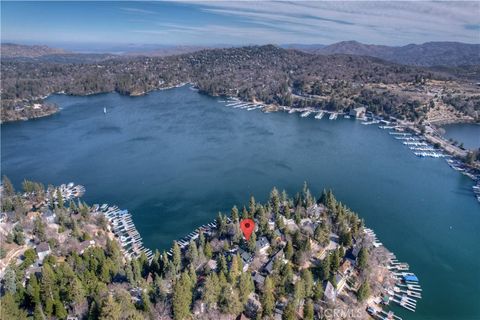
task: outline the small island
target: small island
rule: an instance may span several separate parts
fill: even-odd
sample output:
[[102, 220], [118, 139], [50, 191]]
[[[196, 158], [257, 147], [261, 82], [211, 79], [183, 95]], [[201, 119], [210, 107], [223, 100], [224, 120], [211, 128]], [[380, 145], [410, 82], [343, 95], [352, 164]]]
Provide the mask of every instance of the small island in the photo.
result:
[[[22, 192], [16, 192], [11, 182], [4, 176], [1, 190], [2, 206], [0, 229], [0, 273], [3, 284], [0, 312], [5, 319], [122, 319], [318, 319], [335, 316], [339, 318], [401, 318], [383, 309], [393, 301], [411, 311], [415, 311], [417, 298], [422, 298], [417, 276], [408, 271], [408, 265], [397, 261], [395, 256], [385, 248], [359, 216], [335, 198], [331, 191], [323, 191], [318, 200], [312, 196], [307, 184], [293, 197], [274, 188], [265, 204], [258, 203], [252, 195], [247, 206], [233, 207], [229, 215], [219, 212], [216, 220], [197, 229], [184, 238], [174, 242], [171, 249], [162, 253], [144, 248], [127, 211], [105, 205], [88, 205], [79, 199], [86, 190], [73, 184], [45, 187], [39, 183], [24, 180]], [[255, 230], [247, 242], [238, 224], [244, 217], [255, 220]]]

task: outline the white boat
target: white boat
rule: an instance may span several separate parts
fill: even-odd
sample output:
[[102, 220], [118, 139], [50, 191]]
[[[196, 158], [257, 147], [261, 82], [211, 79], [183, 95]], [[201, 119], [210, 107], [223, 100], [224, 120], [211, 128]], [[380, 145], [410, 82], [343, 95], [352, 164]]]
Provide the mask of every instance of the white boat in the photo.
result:
[[311, 113], [311, 111], [306, 111], [302, 113], [301, 116], [302, 117], [308, 117]]
[[107, 110], [105, 106], [103, 110], [104, 114], [108, 113], [107, 112]]

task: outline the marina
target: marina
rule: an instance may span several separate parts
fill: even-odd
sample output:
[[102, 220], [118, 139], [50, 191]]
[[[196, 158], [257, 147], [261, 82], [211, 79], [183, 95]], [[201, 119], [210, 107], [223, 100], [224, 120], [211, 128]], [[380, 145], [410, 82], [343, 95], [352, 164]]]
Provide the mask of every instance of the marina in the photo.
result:
[[[387, 268], [390, 272], [391, 276], [395, 281], [393, 286], [385, 287], [383, 289], [384, 294], [380, 297], [374, 298], [367, 309], [371, 316], [381, 319], [385, 319], [384, 316], [397, 319], [402, 319], [401, 317], [397, 316], [391, 311], [382, 310], [392, 301], [409, 311], [414, 312], [416, 311], [417, 300], [422, 298], [421, 293], [422, 289], [419, 284], [419, 280], [414, 273], [409, 272], [409, 265], [403, 262], [399, 262], [394, 254], [390, 252], [390, 259]], [[372, 241], [375, 248], [383, 245], [378, 239], [374, 231], [369, 228], [364, 228], [364, 232]]]
[[149, 261], [151, 261], [153, 257], [153, 252], [149, 249], [144, 247], [142, 238], [136, 228], [132, 220], [131, 214], [126, 210], [122, 210], [115, 206], [109, 206], [106, 204], [100, 205], [93, 205], [94, 213], [99, 214], [103, 214], [108, 221], [110, 230], [114, 233], [120, 245], [122, 253], [129, 259], [138, 258], [143, 252]]

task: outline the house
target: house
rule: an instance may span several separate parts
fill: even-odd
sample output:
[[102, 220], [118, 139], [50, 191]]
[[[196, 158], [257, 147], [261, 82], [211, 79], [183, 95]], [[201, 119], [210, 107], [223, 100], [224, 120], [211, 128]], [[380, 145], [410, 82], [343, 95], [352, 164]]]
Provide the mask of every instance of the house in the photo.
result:
[[47, 242], [43, 242], [39, 244], [38, 244], [35, 249], [37, 254], [39, 258], [39, 262], [42, 263], [46, 256], [48, 256], [51, 252], [49, 245]]
[[358, 107], [351, 110], [350, 111], [349, 115], [358, 118], [362, 118], [364, 117], [366, 112], [366, 108], [364, 107]]
[[238, 252], [244, 264], [250, 264], [253, 260], [253, 256], [248, 252], [240, 248]]
[[265, 277], [260, 274], [261, 273], [256, 272], [253, 278], [254, 283], [256, 287], [258, 290], [262, 290], [264, 285], [265, 279]]
[[351, 270], [352, 266], [352, 264], [350, 260], [348, 259], [346, 259], [339, 268], [339, 270], [338, 270], [341, 275], [346, 275]]
[[253, 292], [248, 296], [248, 300], [245, 307], [245, 312], [244, 310], [245, 315], [251, 318], [256, 318], [258, 313], [260, 313], [261, 315], [262, 306], [260, 301], [258, 295]]
[[269, 247], [270, 247], [270, 243], [267, 238], [263, 236], [263, 237], [256, 241], [256, 252], [258, 252], [260, 254], [264, 255], [266, 254]]
[[324, 297], [327, 301], [331, 302], [335, 302], [337, 294], [337, 292], [335, 288], [330, 282], [331, 281], [327, 281], [324, 290]]
[[269, 261], [266, 265], [265, 264], [264, 270], [266, 273], [271, 274], [273, 270], [274, 261], [277, 259], [281, 259], [285, 256], [284, 255], [283, 249], [280, 249]]
[[329, 243], [326, 249], [330, 251], [335, 250], [338, 248], [339, 244], [339, 236], [333, 233], [331, 233], [329, 239]]
[[337, 273], [335, 276], [335, 281], [337, 289], [337, 293], [340, 293], [344, 287], [346, 283], [346, 277], [342, 276], [341, 274]]
[[347, 251], [345, 256], [347, 260], [349, 260], [352, 266], [355, 266], [358, 255], [361, 249], [361, 247], [359, 244], [348, 250]]
[[212, 259], [208, 261], [206, 265], [210, 270], [215, 271], [217, 268], [217, 261], [213, 259]]

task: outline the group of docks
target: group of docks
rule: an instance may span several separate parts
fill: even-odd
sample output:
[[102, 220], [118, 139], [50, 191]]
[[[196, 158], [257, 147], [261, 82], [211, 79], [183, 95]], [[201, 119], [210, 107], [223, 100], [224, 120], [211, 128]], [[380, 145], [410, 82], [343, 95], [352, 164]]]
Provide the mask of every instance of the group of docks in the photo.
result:
[[151, 261], [153, 257], [153, 252], [149, 249], [144, 247], [142, 239], [134, 224], [130, 213], [126, 210], [122, 210], [115, 206], [109, 206], [105, 204], [97, 206], [98, 212], [102, 213], [109, 222], [113, 233], [117, 237], [124, 255], [129, 258], [138, 258], [144, 252], [149, 261]]
[[[415, 313], [417, 300], [422, 298], [421, 294], [422, 288], [420, 287], [418, 278], [413, 273], [409, 272], [409, 265], [406, 263], [398, 261], [396, 257], [393, 253], [389, 253], [389, 260], [386, 268], [390, 271], [391, 276], [395, 281], [394, 287], [384, 288], [385, 292], [384, 298], [376, 302], [380, 305], [380, 301], [388, 305], [391, 300], [404, 308]], [[401, 318], [393, 314], [393, 312], [387, 312], [377, 306], [376, 308], [372, 306], [369, 312], [372, 316], [382, 319], [391, 319], [393, 318], [401, 320]], [[375, 247], [381, 246], [383, 244], [378, 241], [376, 234], [372, 229], [364, 228], [364, 233], [372, 239]]]
[[75, 186], [73, 182], [69, 182], [71, 183], [61, 185], [57, 188], [47, 190], [46, 195], [47, 202], [51, 199], [53, 199], [55, 203], [57, 200], [58, 191], [59, 191], [62, 197], [63, 201], [68, 201], [83, 196], [85, 192], [85, 187], [81, 185], [76, 185]]
[[[439, 150], [435, 148], [430, 144], [426, 142], [423, 138], [415, 134], [409, 132], [397, 131], [390, 131], [389, 134], [394, 136], [395, 139], [402, 141], [403, 145], [407, 146], [414, 154], [419, 157], [427, 157], [436, 158], [447, 157], [447, 155]], [[401, 130], [400, 128], [394, 127], [395, 130]]]
[[[262, 108], [264, 105], [257, 103], [247, 102], [241, 101], [237, 99], [230, 99], [226, 101], [226, 106], [236, 108], [245, 109], [249, 111]], [[221, 102], [225, 102], [223, 101], [218, 101]]]
[[376, 235], [373, 230], [368, 228], [364, 228], [364, 233], [371, 237], [372, 241], [373, 241], [372, 243], [374, 247], [378, 247], [383, 245], [378, 239]]
[[386, 290], [386, 292], [389, 296], [389, 300], [393, 301], [404, 308], [415, 313], [417, 300], [422, 298], [422, 289], [419, 283], [417, 276], [409, 271], [409, 264], [400, 262], [395, 258], [391, 258], [388, 268], [392, 273], [392, 275], [396, 282], [395, 286], [391, 289]]
[[[191, 241], [195, 241], [199, 236], [201, 231], [204, 234], [209, 235], [213, 233], [217, 228], [217, 223], [215, 219], [214, 221], [203, 225], [199, 227], [194, 231], [179, 240], [175, 240], [175, 241], [179, 246], [181, 250], [183, 250], [187, 248]], [[167, 255], [171, 257], [173, 253], [173, 249], [171, 247], [167, 253]], [[228, 222], [226, 223], [231, 223], [232, 220], [228, 217], [227, 217], [226, 221]]]
[[325, 114], [329, 114], [329, 120], [334, 120], [338, 118], [339, 113], [335, 112], [332, 112], [324, 110], [319, 111], [311, 108], [303, 108], [305, 109], [297, 108], [289, 108], [288, 114], [292, 114], [296, 112], [301, 112], [300, 116], [303, 117], [308, 117], [312, 114], [315, 114], [314, 118], [318, 120], [322, 119], [323, 118]]

